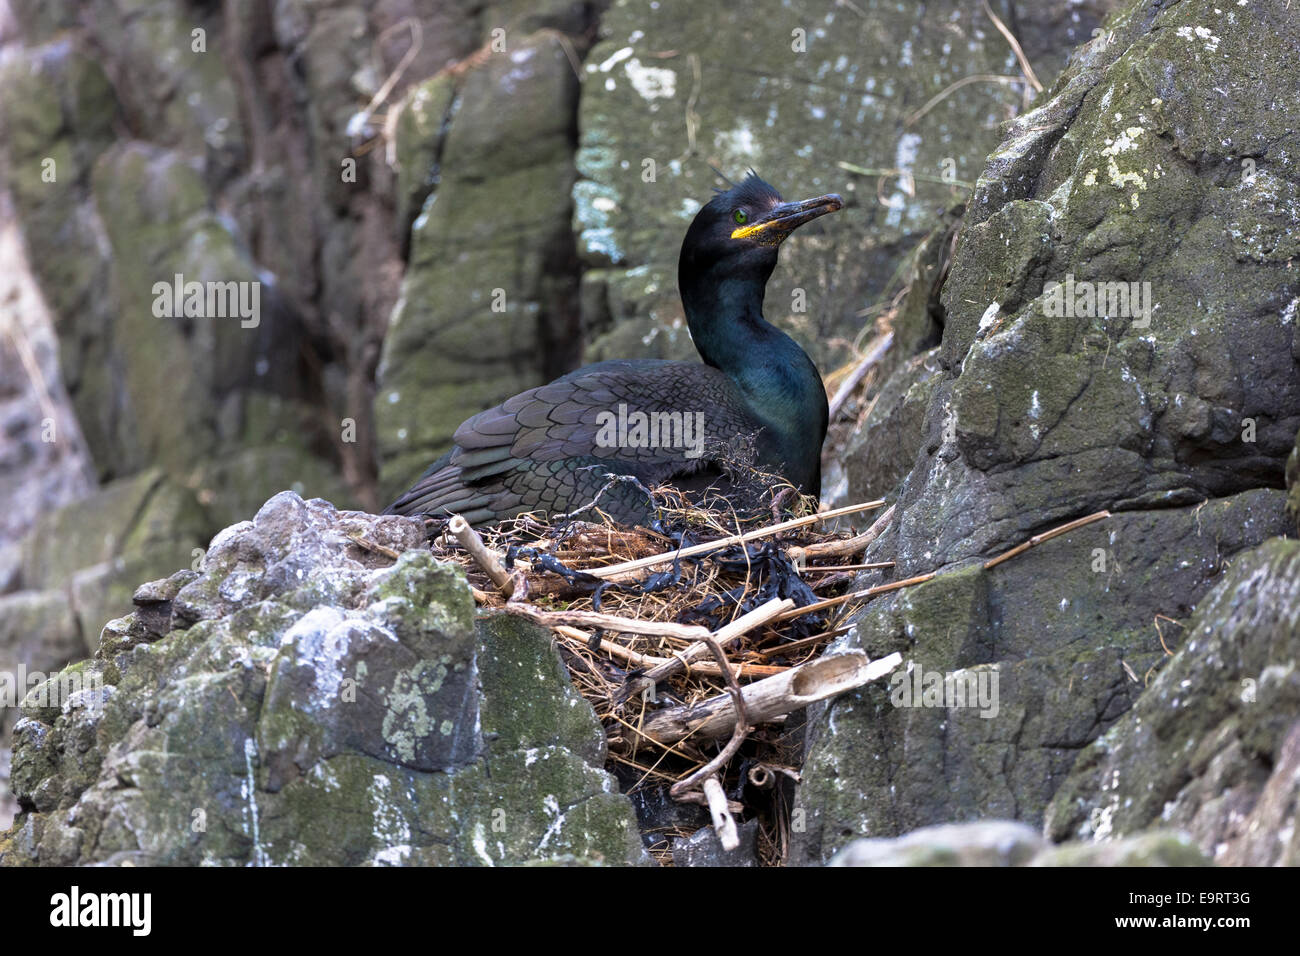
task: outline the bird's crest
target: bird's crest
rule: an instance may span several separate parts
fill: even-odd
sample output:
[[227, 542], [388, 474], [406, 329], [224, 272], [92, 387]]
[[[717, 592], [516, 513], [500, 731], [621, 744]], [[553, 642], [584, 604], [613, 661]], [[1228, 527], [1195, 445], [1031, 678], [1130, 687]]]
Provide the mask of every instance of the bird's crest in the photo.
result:
[[732, 181], [716, 168], [712, 167], [717, 175], [730, 185], [730, 189], [713, 188], [718, 197], [725, 197], [733, 203], [749, 205], [756, 207], [773, 206], [782, 202], [782, 198], [776, 189], [760, 178], [753, 168], [748, 169], [746, 177], [738, 183]]

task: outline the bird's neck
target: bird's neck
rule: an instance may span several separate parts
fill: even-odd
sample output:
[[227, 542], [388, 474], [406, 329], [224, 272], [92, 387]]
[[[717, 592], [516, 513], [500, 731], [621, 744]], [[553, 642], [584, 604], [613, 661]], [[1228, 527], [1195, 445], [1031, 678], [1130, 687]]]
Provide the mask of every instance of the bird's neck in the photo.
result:
[[790, 477], [807, 490], [817, 494], [819, 452], [825, 434], [827, 405], [824, 386], [816, 366], [794, 339], [767, 321], [762, 314], [765, 283], [733, 278], [712, 282], [682, 283], [682, 299], [691, 336], [703, 360], [728, 375], [737, 385], [752, 413], [770, 429], [769, 438], [796, 473]]
[[695, 345], [705, 363], [718, 368], [734, 378], [743, 377], [747, 371], [771, 363], [763, 349], [784, 339], [794, 344], [784, 333], [766, 321], [762, 313], [765, 284], [751, 279], [722, 279], [718, 281], [692, 283], [681, 290], [688, 325]]

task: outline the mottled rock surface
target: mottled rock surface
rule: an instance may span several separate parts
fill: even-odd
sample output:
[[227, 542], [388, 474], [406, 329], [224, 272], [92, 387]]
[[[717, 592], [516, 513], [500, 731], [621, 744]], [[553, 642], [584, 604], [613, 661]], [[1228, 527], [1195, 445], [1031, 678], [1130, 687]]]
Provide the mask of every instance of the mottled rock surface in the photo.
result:
[[1047, 810], [1047, 832], [1055, 839], [1077, 838], [1101, 843], [1156, 827], [1175, 827], [1189, 833], [1204, 852], [1222, 865], [1300, 865], [1300, 637], [1300, 542], [1275, 540], [1241, 556], [1189, 621], [1186, 641], [1130, 712], [1085, 750]]
[[[419, 215], [400, 223], [410, 242], [407, 272], [385, 341], [375, 409], [385, 496], [394, 496], [450, 445], [453, 432], [468, 416], [576, 366], [579, 346], [578, 267], [570, 226], [579, 81], [562, 43], [572, 43], [552, 28], [527, 35], [507, 34], [507, 51], [487, 55], [481, 66], [462, 76], [442, 73], [414, 89], [403, 103], [395, 150], [404, 185], [399, 195]], [[419, 173], [422, 190], [406, 180]]]
[[[270, 499], [253, 520], [227, 528], [211, 543], [198, 572], [184, 571], [138, 589], [136, 613], [109, 623], [99, 652], [26, 695], [16, 730], [12, 781], [23, 812], [0, 841], [0, 864], [497, 864], [570, 857], [622, 864], [646, 862], [631, 806], [604, 771], [604, 733], [589, 706], [577, 695], [544, 632], [514, 620], [476, 619], [469, 589], [460, 571], [432, 560], [417, 521], [347, 512], [287, 492]], [[400, 554], [396, 560], [356, 544], [354, 536]]]
[[831, 859], [829, 865], [840, 867], [871, 866], [925, 867], [930, 866], [986, 867], [1005, 866], [1206, 866], [1210, 862], [1186, 835], [1173, 831], [1157, 831], [1101, 845], [1073, 844], [1058, 846], [1049, 845], [1035, 829], [1014, 821], [992, 820], [925, 827], [898, 838], [858, 839], [848, 844]]
[[[809, 821], [791, 851], [799, 862], [823, 861], [853, 836], [889, 837], [929, 824], [995, 814], [1038, 825], [1077, 757], [1173, 667], [1166, 654], [1189, 640], [1189, 619], [1209, 591], [1257, 545], [1296, 529], [1285, 513], [1284, 470], [1300, 421], [1300, 343], [1295, 323], [1300, 281], [1294, 266], [1300, 209], [1300, 110], [1288, 64], [1300, 42], [1300, 23], [1276, 6], [1133, 2], [1116, 13], [1099, 36], [1079, 50], [1042, 106], [1014, 121], [977, 182], [942, 290], [943, 341], [893, 372], [843, 468], [856, 495], [895, 498], [899, 517], [867, 552], [866, 561], [896, 561], [895, 579], [937, 570], [937, 579], [869, 604], [843, 643], [881, 654], [901, 649], [911, 669], [999, 681], [997, 716], [970, 707], [899, 706], [886, 687], [849, 695], [813, 716], [804, 783], [796, 799]], [[991, 570], [982, 561], [1059, 524], [1103, 509], [1112, 517], [1053, 540]], [[1055, 309], [1052, 282], [1079, 291], [1073, 312]], [[1105, 283], [1137, 283], [1139, 298], [1125, 306]], [[913, 456], [904, 468], [875, 454], [880, 447]]]

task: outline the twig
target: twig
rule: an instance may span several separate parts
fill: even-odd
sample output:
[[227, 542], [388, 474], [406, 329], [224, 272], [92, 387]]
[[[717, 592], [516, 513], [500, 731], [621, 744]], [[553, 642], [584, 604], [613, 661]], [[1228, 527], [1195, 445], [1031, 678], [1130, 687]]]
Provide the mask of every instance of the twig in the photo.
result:
[[803, 547], [790, 547], [786, 552], [788, 558], [798, 567], [802, 567], [809, 559], [832, 556], [839, 557], [856, 554], [864, 550], [887, 528], [895, 513], [896, 505], [892, 505], [880, 515], [866, 531], [859, 535], [848, 539], [818, 543]]
[[1003, 553], [985, 562], [983, 566], [986, 571], [1020, 554], [1029, 549], [1050, 539], [1111, 516], [1110, 511], [1103, 510], [1067, 523], [1035, 536]]
[[834, 421], [843, 405], [858, 387], [867, 373], [885, 354], [893, 343], [894, 334], [891, 329], [878, 336], [871, 344], [858, 364], [837, 390], [829, 405], [829, 420]]
[[889, 568], [896, 566], [896, 562], [891, 561], [879, 562], [839, 565], [820, 565], [807, 567], [803, 570], [809, 573], [815, 573], [848, 572]]
[[884, 506], [884, 499], [848, 506], [796, 519], [684, 548], [618, 564], [584, 570], [591, 575], [604, 579], [617, 577], [624, 574], [729, 547], [845, 515], [861, 512]]
[[[884, 593], [927, 582], [936, 576], [935, 571], [903, 580], [880, 585], [825, 600], [788, 611], [775, 618], [773, 623], [778, 623], [859, 599], [864, 599]], [[1045, 541], [1110, 516], [1110, 511], [1101, 511], [1067, 523], [1036, 536], [985, 562], [983, 568], [987, 570], [1008, 560]]]
[[818, 602], [783, 613], [776, 618], [774, 623], [780, 623], [803, 615], [839, 605], [857, 599], [861, 599], [927, 582], [936, 576], [935, 571], [922, 575], [865, 589]]
[[725, 792], [716, 774], [712, 774], [703, 780], [702, 788], [712, 820], [714, 829], [724, 851], [731, 852], [739, 847], [739, 837], [736, 823], [729, 810]]
[[1041, 93], [1043, 88], [1027, 58], [1019, 42], [1002, 20], [993, 12], [987, 0], [982, 0], [983, 8], [996, 27], [1011, 46], [1024, 75], [1036, 92]]
[[1014, 76], [987, 74], [972, 74], [958, 80], [946, 87], [928, 101], [918, 110], [904, 119], [904, 127], [911, 126], [958, 88], [976, 82], [996, 82], [1008, 85], [1026, 83], [1026, 78], [1022, 76]]
[[506, 604], [501, 610], [529, 619], [553, 629], [560, 625], [568, 625], [663, 637], [673, 637], [690, 641], [704, 640], [710, 633], [707, 628], [697, 625], [686, 625], [628, 618], [592, 611], [545, 611], [528, 604], [516, 602]]
[[734, 730], [728, 742], [714, 758], [694, 772], [671, 786], [669, 792], [675, 799], [692, 789], [699, 782], [712, 775], [725, 766], [739, 749], [752, 728], [747, 713], [743, 692], [730, 669], [725, 653], [719, 642], [711, 636], [704, 640], [723, 670], [734, 707]]
[[1181, 622], [1162, 614], [1156, 614], [1153, 623], [1157, 632], [1161, 645], [1167, 656], [1173, 656], [1173, 652], [1168, 648], [1159, 624], [1160, 619], [1183, 628], [1187, 627]]
[[510, 574], [502, 566], [496, 554], [487, 548], [478, 534], [461, 515], [453, 515], [448, 524], [448, 529], [457, 539], [460, 544], [474, 559], [482, 569], [507, 598], [511, 597], [516, 589]]
[[400, 557], [400, 553], [395, 550], [368, 540], [360, 533], [360, 532], [346, 534], [347, 537], [364, 550], [380, 554], [395, 560]]
[[766, 658], [779, 654], [789, 654], [797, 650], [824, 642], [847, 633], [851, 628], [838, 628], [795, 641], [778, 644], [773, 647], [754, 651], [757, 656]]
[[[651, 667], [668, 663], [671, 659], [641, 653], [612, 641], [602, 638], [599, 646], [602, 651], [638, 667]], [[741, 677], [768, 677], [783, 673], [791, 669], [787, 666], [739, 663], [730, 665], [737, 668]], [[564, 638], [586, 646], [590, 644], [592, 634], [563, 624], [552, 628], [556, 633]], [[722, 676], [721, 668], [716, 664], [705, 660], [692, 665], [692, 671], [711, 676]]]
[[416, 17], [407, 17], [384, 30], [375, 40], [376, 47], [391, 34], [403, 27], [407, 27], [411, 35], [410, 45], [399, 61], [362, 111], [352, 117], [348, 124], [349, 132], [360, 133], [368, 124], [375, 111], [387, 98], [422, 48], [422, 26]]
[[[619, 696], [624, 699], [637, 695], [652, 685], [686, 669], [687, 665], [710, 649], [709, 639], [724, 647], [730, 642], [757, 627], [779, 618], [781, 614], [794, 606], [794, 602], [789, 599], [773, 598], [766, 603], [712, 633], [702, 628], [697, 629], [704, 632], [696, 639], [701, 641], [675, 654], [673, 658], [651, 669], [626, 686]], [[679, 628], [688, 627], [683, 625], [673, 625]]]

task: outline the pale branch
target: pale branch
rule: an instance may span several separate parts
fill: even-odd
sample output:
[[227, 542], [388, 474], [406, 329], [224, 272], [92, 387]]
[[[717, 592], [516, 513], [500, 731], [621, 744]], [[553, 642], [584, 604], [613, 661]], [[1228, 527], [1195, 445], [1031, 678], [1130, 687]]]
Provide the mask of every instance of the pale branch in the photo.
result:
[[804, 567], [809, 559], [825, 557], [838, 557], [856, 554], [864, 550], [887, 528], [895, 513], [896, 505], [892, 505], [880, 515], [866, 531], [859, 535], [847, 539], [827, 541], [804, 546], [795, 546], [787, 549], [786, 554], [795, 565], [800, 568]]
[[[778, 675], [754, 682], [741, 689], [747, 723], [756, 724], [767, 722], [819, 701], [857, 688], [888, 674], [901, 664], [902, 658], [897, 652], [872, 662], [861, 650], [824, 656]], [[694, 740], [719, 738], [737, 723], [733, 696], [729, 693], [711, 698], [696, 705], [671, 708], [647, 714], [640, 729], [643, 735], [662, 744], [671, 744], [690, 736]]]
[[452, 515], [448, 524], [448, 529], [462, 546], [508, 599], [514, 592], [514, 583], [509, 572], [502, 566], [497, 555], [486, 546], [478, 534], [461, 515]]
[[582, 569], [587, 573], [602, 579], [617, 579], [629, 573], [722, 549], [846, 515], [881, 507], [885, 503], [883, 499], [839, 508], [801, 518], [793, 519], [769, 526], [676, 550], [604, 567]]
[[647, 688], [685, 670], [690, 663], [709, 651], [709, 645], [705, 641], [711, 638], [724, 648], [727, 644], [753, 629], [769, 622], [794, 607], [794, 603], [791, 599], [772, 598], [767, 602], [724, 626], [711, 634], [701, 627], [704, 634], [692, 639], [699, 641], [648, 671], [627, 685], [623, 699], [639, 694]]

